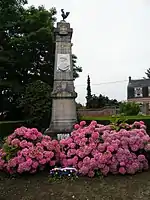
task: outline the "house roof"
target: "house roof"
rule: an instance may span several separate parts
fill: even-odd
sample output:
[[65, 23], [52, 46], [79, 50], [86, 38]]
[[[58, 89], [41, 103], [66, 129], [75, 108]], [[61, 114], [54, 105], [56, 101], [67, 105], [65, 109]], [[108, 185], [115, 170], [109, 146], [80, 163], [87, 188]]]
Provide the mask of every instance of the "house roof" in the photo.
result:
[[129, 79], [128, 86], [129, 87], [143, 87], [150, 86], [150, 79], [139, 79], [135, 80]]

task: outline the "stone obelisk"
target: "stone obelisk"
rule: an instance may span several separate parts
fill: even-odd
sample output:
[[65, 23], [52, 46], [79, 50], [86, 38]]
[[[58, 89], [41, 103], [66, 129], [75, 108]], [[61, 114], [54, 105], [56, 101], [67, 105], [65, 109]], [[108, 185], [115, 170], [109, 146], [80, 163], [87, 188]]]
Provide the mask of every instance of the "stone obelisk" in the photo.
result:
[[72, 51], [72, 45], [71, 41], [73, 30], [74, 29], [70, 28], [70, 24], [65, 21], [65, 20], [69, 14], [68, 12], [64, 14], [64, 10], [62, 8], [62, 14], [63, 20], [57, 23], [57, 27], [55, 29], [55, 39], [56, 43], [55, 50], [55, 59], [54, 74], [54, 78], [53, 91], [51, 95], [52, 97], [52, 113], [50, 125], [46, 132], [46, 134], [48, 134], [52, 136], [56, 136], [58, 134], [64, 134], [69, 133], [72, 131], [73, 127], [77, 120], [76, 108], [76, 104], [75, 99], [77, 95], [75, 91], [73, 77]]

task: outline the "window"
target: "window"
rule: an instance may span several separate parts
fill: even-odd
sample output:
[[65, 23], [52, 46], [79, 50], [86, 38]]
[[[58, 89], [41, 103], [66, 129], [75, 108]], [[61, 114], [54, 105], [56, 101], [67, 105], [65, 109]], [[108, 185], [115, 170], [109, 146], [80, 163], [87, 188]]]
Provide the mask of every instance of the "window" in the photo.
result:
[[141, 87], [137, 87], [135, 88], [134, 89], [134, 96], [137, 97], [143, 97], [142, 88]]
[[150, 85], [148, 88], [148, 97], [150, 97]]

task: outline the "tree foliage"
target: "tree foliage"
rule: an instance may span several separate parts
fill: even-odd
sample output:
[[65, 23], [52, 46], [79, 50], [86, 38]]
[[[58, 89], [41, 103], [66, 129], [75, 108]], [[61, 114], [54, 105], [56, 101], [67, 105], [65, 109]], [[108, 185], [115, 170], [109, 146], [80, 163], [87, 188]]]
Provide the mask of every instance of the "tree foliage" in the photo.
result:
[[86, 104], [86, 108], [91, 108], [95, 109], [102, 108], [106, 106], [117, 106], [117, 107], [119, 106], [119, 102], [115, 99], [109, 99], [108, 97], [101, 94], [98, 96], [94, 95], [96, 94], [92, 95], [91, 88], [91, 82], [90, 77], [88, 74], [87, 83], [87, 93], [86, 100], [87, 100]]
[[27, 85], [25, 89], [24, 94], [18, 101], [18, 107], [21, 108], [25, 115], [27, 120], [28, 120], [29, 124], [31, 124], [38, 128], [43, 128], [43, 126], [45, 126], [47, 127], [49, 122], [51, 110], [51, 88], [48, 84], [38, 80]]
[[91, 86], [90, 77], [88, 74], [87, 83], [87, 94], [86, 98], [87, 100], [86, 107], [89, 108], [90, 106], [90, 104], [89, 103], [92, 97], [91, 90]]
[[82, 71], [82, 67], [78, 66], [77, 65], [77, 56], [73, 54], [72, 53], [72, 58], [73, 70], [73, 74], [74, 80], [79, 77], [79, 73], [83, 72]]
[[[43, 84], [47, 84], [46, 88], [47, 88], [52, 88], [53, 84], [54, 64], [55, 48], [54, 33], [54, 24], [56, 20], [55, 16], [56, 14], [56, 8], [51, 8], [50, 10], [46, 10], [42, 5], [37, 8], [33, 6], [26, 9], [22, 6], [28, 3], [24, 0], [7, 0], [3, 1], [0, 1], [0, 14], [1, 18], [0, 23], [0, 66], [0, 96], [3, 102], [0, 107], [0, 111], [7, 110], [15, 112], [18, 106], [17, 99], [26, 99], [26, 105], [27, 103], [27, 97], [28, 83], [32, 90], [35, 85], [31, 83], [37, 83], [43, 87]], [[79, 77], [79, 72], [81, 72], [82, 68], [77, 66], [77, 57], [74, 55], [72, 55], [74, 78]], [[39, 93], [35, 94], [34, 99]], [[47, 98], [46, 97], [43, 93], [43, 98]], [[17, 117], [20, 119], [21, 115]], [[22, 105], [21, 101], [18, 102]], [[40, 105], [39, 108], [43, 109]], [[18, 107], [22, 109], [22, 106]]]
[[115, 99], [110, 99], [106, 96], [103, 96], [101, 93], [99, 96], [93, 95], [92, 96], [88, 103], [88, 108], [92, 108], [96, 109], [98, 108], [102, 108], [106, 106], [114, 106], [118, 107], [120, 103]]
[[148, 69], [147, 70], [145, 73], [148, 79], [149, 77], [150, 79], [150, 68]]

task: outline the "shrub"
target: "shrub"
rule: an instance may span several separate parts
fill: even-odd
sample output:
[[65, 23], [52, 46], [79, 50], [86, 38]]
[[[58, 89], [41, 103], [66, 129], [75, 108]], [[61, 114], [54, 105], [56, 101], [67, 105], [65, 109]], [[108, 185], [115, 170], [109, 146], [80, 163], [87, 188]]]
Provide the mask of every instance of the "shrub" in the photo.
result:
[[30, 129], [23, 127], [22, 127], [15, 130], [14, 133], [7, 137], [3, 146], [1, 150], [0, 151], [0, 170], [6, 171], [7, 172], [11, 174], [18, 173], [22, 174], [21, 173], [25, 172], [34, 173], [39, 170], [43, 170], [46, 166], [47, 165], [52, 166], [50, 167], [55, 166], [59, 160], [59, 155], [60, 149], [59, 144], [57, 140], [51, 140], [50, 136], [45, 136], [36, 129], [34, 128]]
[[120, 111], [118, 112], [122, 113], [127, 116], [132, 116], [137, 115], [140, 111], [140, 105], [138, 103], [132, 102], [125, 102], [120, 104], [120, 109], [119, 107]]
[[53, 140], [48, 136], [43, 135], [34, 128], [30, 129], [23, 127], [16, 129], [13, 134], [12, 134], [5, 139], [5, 143], [0, 151], [0, 169], [11, 174], [16, 173], [25, 173], [23, 172], [34, 173], [43, 169], [47, 166], [53, 167], [61, 164], [62, 167], [75, 167], [81, 175], [85, 175], [92, 177], [98, 174], [108, 175], [108, 173], [117, 174], [134, 174], [137, 172], [148, 169], [148, 163], [150, 148], [150, 138], [146, 131], [146, 127], [142, 121], [138, 122], [136, 121], [131, 125], [126, 123], [122, 124], [120, 123], [115, 127], [111, 124], [106, 126], [99, 124], [95, 121], [92, 121], [88, 127], [85, 121], [81, 121], [80, 124], [75, 125], [70, 137], [60, 140], [60, 142]]
[[146, 128], [143, 122], [135, 122], [134, 124], [126, 126], [122, 129], [118, 131], [112, 129], [110, 125], [105, 126], [98, 124], [94, 120], [89, 126], [85, 126], [86, 123], [84, 121], [75, 125], [75, 130], [72, 132], [70, 137], [66, 139], [61, 139], [60, 143], [62, 150], [60, 154], [60, 158], [61, 164], [65, 167], [73, 167], [77, 168], [82, 175], [87, 175], [90, 177], [92, 177], [98, 173], [101, 173], [106, 176], [109, 172], [113, 174], [133, 174], [139, 171], [148, 169], [148, 161], [146, 155], [146, 150], [149, 151], [150, 149], [150, 138], [144, 129]]

